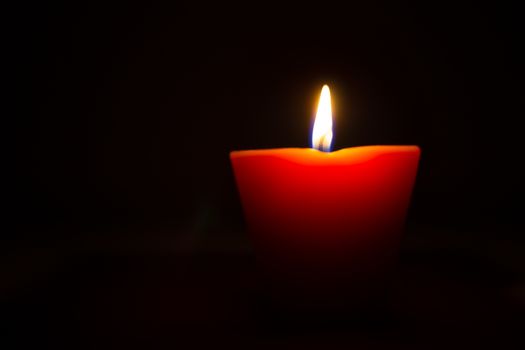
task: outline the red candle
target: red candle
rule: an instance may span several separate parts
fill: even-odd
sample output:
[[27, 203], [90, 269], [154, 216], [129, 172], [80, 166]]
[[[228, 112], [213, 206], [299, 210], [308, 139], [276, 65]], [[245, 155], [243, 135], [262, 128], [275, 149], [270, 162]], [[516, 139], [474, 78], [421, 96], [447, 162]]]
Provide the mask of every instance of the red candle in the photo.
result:
[[[395, 261], [419, 161], [420, 151], [417, 146], [367, 146], [343, 149], [333, 152], [298, 148], [240, 151], [234, 151], [230, 155], [246, 219], [258, 260], [267, 276], [274, 295], [288, 304], [325, 308], [359, 305], [371, 299], [378, 293]], [[322, 92], [313, 133], [313, 144], [315, 148], [329, 149], [332, 137], [330, 99], [328, 87], [324, 86]]]

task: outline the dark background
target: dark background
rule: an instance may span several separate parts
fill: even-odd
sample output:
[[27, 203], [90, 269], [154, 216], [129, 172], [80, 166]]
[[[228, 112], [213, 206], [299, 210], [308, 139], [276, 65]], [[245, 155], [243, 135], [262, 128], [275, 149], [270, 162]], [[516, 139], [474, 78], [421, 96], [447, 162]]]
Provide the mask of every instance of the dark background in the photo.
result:
[[[212, 322], [205, 316], [186, 322], [194, 311], [179, 312], [180, 305], [167, 300], [191, 298], [194, 292], [180, 292], [180, 285], [191, 285], [204, 294], [241, 295], [251, 261], [240, 206], [228, 158], [231, 150], [286, 147], [307, 147], [318, 96], [323, 83], [332, 87], [335, 121], [334, 149], [373, 144], [418, 144], [422, 149], [422, 159], [409, 218], [402, 260], [411, 272], [402, 281], [430, 278], [436, 296], [453, 284], [449, 299], [438, 299], [451, 310], [443, 319], [432, 317], [436, 301], [425, 295], [413, 309], [424, 309], [411, 320], [432, 319], [426, 330], [444, 322], [452, 340], [468, 328], [481, 343], [479, 334], [499, 323], [494, 338], [514, 339], [514, 326], [523, 319], [524, 287], [522, 198], [523, 194], [522, 108], [518, 50], [522, 33], [517, 9], [496, 3], [427, 1], [423, 2], [350, 1], [343, 7], [327, 3], [270, 6], [264, 3], [239, 5], [166, 2], [120, 3], [69, 2], [33, 5], [17, 9], [8, 33], [8, 49], [16, 79], [11, 90], [18, 94], [13, 130], [15, 155], [14, 180], [4, 223], [2, 299], [14, 328], [59, 343], [63, 328], [98, 345], [98, 340], [155, 339], [175, 343], [182, 325], [193, 330]], [[200, 311], [214, 319], [237, 319], [227, 311], [216, 311], [214, 298]], [[464, 320], [453, 311], [477, 294], [484, 295]], [[395, 328], [402, 339], [411, 339], [415, 321]], [[498, 310], [499, 319], [484, 308]], [[119, 308], [106, 307], [124, 299]], [[423, 342], [440, 337], [432, 333]], [[216, 285], [229, 286], [216, 293]], [[187, 269], [180, 273], [182, 258]]]

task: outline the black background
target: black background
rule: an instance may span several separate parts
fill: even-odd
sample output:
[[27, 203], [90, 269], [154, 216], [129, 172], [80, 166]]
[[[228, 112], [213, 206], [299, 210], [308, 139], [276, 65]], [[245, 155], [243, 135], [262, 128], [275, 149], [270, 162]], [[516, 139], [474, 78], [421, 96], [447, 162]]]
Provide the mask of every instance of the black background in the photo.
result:
[[[325, 82], [332, 88], [335, 120], [334, 149], [373, 144], [418, 144], [422, 149], [422, 160], [409, 217], [405, 258], [412, 262], [432, 260], [433, 266], [450, 266], [441, 275], [460, 270], [454, 281], [468, 284], [475, 294], [495, 288], [523, 291], [523, 154], [520, 121], [523, 117], [518, 51], [521, 36], [518, 11], [503, 4], [471, 2], [422, 2], [350, 1], [343, 6], [326, 3], [269, 6], [265, 3], [240, 5], [167, 2], [117, 3], [70, 2], [33, 5], [18, 9], [8, 32], [15, 82], [11, 88], [18, 96], [13, 128], [15, 156], [13, 197], [8, 197], [3, 244], [5, 281], [2, 296], [15, 320], [13, 327], [57, 341], [61, 328], [75, 319], [69, 330], [87, 329], [109, 315], [103, 311], [94, 315], [71, 305], [100, 305], [100, 299], [84, 289], [87, 284], [104, 294], [127, 300], [129, 286], [153, 285], [145, 294], [162, 302], [160, 282], [177, 275], [180, 244], [202, 270], [232, 258], [227, 253], [199, 258], [206, 251], [230, 251], [246, 242], [241, 210], [227, 154], [232, 150], [286, 147], [307, 147], [319, 92]], [[142, 338], [167, 339], [134, 323], [120, 327]], [[474, 308], [478, 311], [489, 305], [501, 310], [499, 299], [491, 294]], [[148, 276], [146, 281], [104, 283], [120, 276]], [[524, 298], [520, 291], [504, 316], [516, 313]], [[234, 280], [230, 268], [216, 268], [223, 281]], [[138, 297], [128, 304], [146, 308], [150, 299]], [[513, 329], [517, 321], [509, 315], [501, 329]], [[164, 317], [165, 337], [173, 319]], [[110, 321], [102, 334], [115, 334]], [[103, 336], [86, 332], [94, 343]], [[173, 277], [171, 287], [187, 283]], [[191, 266], [188, 279], [199, 278]], [[152, 319], [164, 319], [159, 310]], [[425, 265], [417, 271], [427, 276]], [[474, 275], [481, 284], [470, 283]], [[240, 290], [232, 283], [232, 294]], [[473, 320], [457, 321], [463, 326]]]

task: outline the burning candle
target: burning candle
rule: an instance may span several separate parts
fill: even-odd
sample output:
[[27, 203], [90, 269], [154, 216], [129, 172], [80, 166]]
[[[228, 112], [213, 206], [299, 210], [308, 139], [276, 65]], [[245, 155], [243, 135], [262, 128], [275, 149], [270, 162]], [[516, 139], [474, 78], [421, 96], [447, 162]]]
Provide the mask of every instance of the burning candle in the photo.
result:
[[332, 124], [330, 92], [326, 84], [322, 90], [312, 134], [312, 149], [293, 148], [238, 151], [231, 152], [230, 156], [246, 220], [258, 261], [264, 273], [273, 296], [289, 304], [325, 309], [362, 305], [381, 293], [389, 272], [394, 266], [421, 152], [417, 146], [371, 146], [347, 148], [330, 153], [332, 138]]

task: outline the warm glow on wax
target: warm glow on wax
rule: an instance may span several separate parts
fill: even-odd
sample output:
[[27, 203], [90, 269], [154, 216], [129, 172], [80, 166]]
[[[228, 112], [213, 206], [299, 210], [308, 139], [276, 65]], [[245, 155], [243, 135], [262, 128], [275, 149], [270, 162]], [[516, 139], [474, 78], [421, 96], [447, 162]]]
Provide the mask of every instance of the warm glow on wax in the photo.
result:
[[333, 136], [332, 127], [332, 113], [330, 91], [328, 86], [324, 85], [322, 89], [312, 133], [312, 147], [322, 151], [329, 152]]

